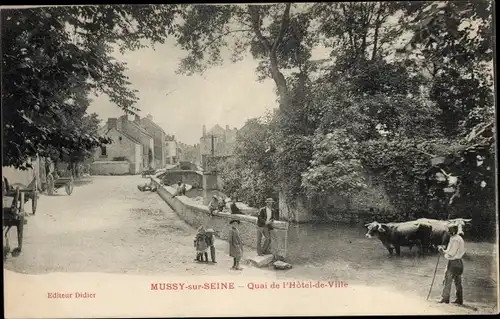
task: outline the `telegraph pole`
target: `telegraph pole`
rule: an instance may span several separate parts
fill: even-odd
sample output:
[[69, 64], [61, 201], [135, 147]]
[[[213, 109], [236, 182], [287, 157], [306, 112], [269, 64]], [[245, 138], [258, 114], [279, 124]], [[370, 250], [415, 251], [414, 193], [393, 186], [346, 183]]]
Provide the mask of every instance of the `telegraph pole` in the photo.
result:
[[211, 138], [211, 152], [213, 158], [214, 155], [214, 136], [212, 133]]
[[[214, 151], [214, 136], [212, 132], [211, 139], [211, 149], [212, 161], [211, 159], [212, 165], [211, 163], [212, 167], [214, 165], [214, 160], [215, 162], [214, 156], [215, 152]], [[211, 169], [212, 170], [214, 168], [211, 168]]]

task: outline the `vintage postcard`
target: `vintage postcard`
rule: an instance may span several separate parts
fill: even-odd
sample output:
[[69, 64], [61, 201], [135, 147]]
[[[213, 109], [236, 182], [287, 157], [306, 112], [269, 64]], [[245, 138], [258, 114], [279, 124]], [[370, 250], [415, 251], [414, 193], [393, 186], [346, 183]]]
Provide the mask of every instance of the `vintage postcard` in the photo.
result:
[[5, 318], [225, 317], [230, 316], [449, 315], [498, 313], [498, 236], [495, 89], [495, 2], [479, 1], [431, 1], [118, 5], [1, 6], [2, 164], [4, 299]]

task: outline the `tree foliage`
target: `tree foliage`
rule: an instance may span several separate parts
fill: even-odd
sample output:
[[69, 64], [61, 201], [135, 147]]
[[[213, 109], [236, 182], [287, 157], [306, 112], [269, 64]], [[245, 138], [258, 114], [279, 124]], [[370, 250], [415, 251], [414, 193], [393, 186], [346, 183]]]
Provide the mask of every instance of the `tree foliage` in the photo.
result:
[[25, 168], [28, 159], [37, 155], [47, 156], [52, 149], [87, 150], [104, 142], [94, 136], [84, 134], [83, 126], [71, 132], [61, 131], [62, 127], [71, 127], [76, 108], [81, 107], [90, 93], [102, 93], [108, 95], [111, 101], [124, 111], [129, 113], [137, 111], [135, 104], [138, 100], [124, 72], [127, 66], [110, 56], [114, 47], [123, 50], [140, 48], [144, 46], [140, 39], [146, 38], [156, 42], [162, 42], [169, 32], [177, 7], [171, 6], [105, 5], [107, 6], [62, 6], [24, 9], [6, 9], [1, 11], [2, 51], [2, 115], [4, 123], [3, 165]]
[[269, 142], [271, 133], [269, 123], [265, 123], [260, 119], [251, 119], [246, 122], [244, 127], [238, 131], [237, 140], [237, 145], [235, 151], [235, 156], [225, 162], [222, 171], [222, 176], [224, 183], [224, 191], [231, 196], [237, 198], [246, 202], [252, 206], [258, 207], [263, 204], [266, 198], [272, 196], [276, 196], [278, 190], [276, 180], [275, 166], [273, 160]]
[[[491, 2], [481, 0], [472, 2], [359, 2], [303, 4], [241, 5], [131, 6], [70, 7], [2, 12], [3, 47], [6, 54], [2, 92], [6, 106], [8, 145], [4, 146], [4, 155], [18, 165], [29, 155], [62, 145], [71, 151], [75, 144], [92, 146], [101, 143], [76, 131], [64, 133], [69, 137], [59, 141], [55, 136], [65, 136], [49, 125], [55, 121], [68, 120], [75, 104], [84, 105], [89, 92], [104, 92], [125, 112], [134, 112], [135, 95], [123, 73], [125, 66], [112, 59], [109, 51], [115, 46], [122, 50], [142, 48], [141, 37], [162, 43], [167, 35], [174, 34], [179, 47], [187, 51], [187, 57], [181, 61], [179, 71], [186, 74], [203, 73], [207, 68], [222, 64], [228, 52], [234, 62], [249, 54], [259, 63], [256, 72], [259, 79], [270, 78], [275, 82], [279, 108], [264, 122], [251, 119], [240, 133], [235, 157], [226, 162], [223, 171], [226, 191], [258, 206], [269, 195], [282, 190], [289, 199], [304, 195], [327, 196], [334, 193], [347, 199], [367, 186], [366, 175], [384, 187], [394, 206], [402, 215], [427, 214], [438, 216], [478, 214], [483, 220], [491, 217], [494, 188], [494, 148]], [[321, 43], [330, 53], [329, 59], [316, 60], [312, 51]]]
[[[269, 135], [256, 137], [268, 142], [276, 179], [282, 190], [293, 190], [288, 196], [297, 196], [303, 191], [309, 194], [336, 194], [348, 198], [365, 187], [364, 178], [367, 174], [384, 187], [395, 207], [404, 215], [421, 214], [448, 215], [460, 196], [480, 198], [492, 190], [476, 185], [494, 185], [483, 180], [491, 175], [492, 165], [486, 165], [487, 158], [491, 160], [495, 151], [492, 143], [491, 126], [481, 134], [491, 134], [480, 142], [467, 139], [473, 127], [477, 131], [492, 121], [494, 112], [491, 80], [491, 5], [488, 1], [470, 2], [411, 2], [400, 1], [376, 3], [324, 3], [307, 6], [293, 5], [192, 7], [186, 14], [188, 23], [182, 28], [180, 45], [190, 53], [180, 67], [185, 71], [203, 72], [205, 68], [221, 62], [223, 49], [229, 48], [233, 54], [240, 57], [248, 50], [259, 63], [257, 71], [261, 78], [271, 77], [276, 85], [280, 106], [270, 122]], [[319, 42], [329, 49], [331, 59], [318, 62], [312, 57], [312, 48]], [[248, 159], [243, 156], [234, 167], [241, 172], [251, 170], [256, 177], [263, 169], [258, 165], [247, 165]], [[263, 161], [250, 143], [248, 155], [257, 162]], [[482, 165], [467, 157], [471, 150], [483, 160]], [[438, 174], [443, 174], [444, 182], [436, 182]], [[405, 47], [413, 50], [401, 50], [401, 42], [406, 40]], [[441, 157], [447, 158], [444, 163], [434, 164]], [[227, 35], [239, 36], [233, 43]]]

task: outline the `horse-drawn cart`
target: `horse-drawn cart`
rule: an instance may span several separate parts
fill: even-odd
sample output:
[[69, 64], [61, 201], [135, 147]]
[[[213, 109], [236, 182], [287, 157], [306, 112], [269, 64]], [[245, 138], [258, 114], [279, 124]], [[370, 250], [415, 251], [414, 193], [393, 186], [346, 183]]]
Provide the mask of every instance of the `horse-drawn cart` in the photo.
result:
[[21, 183], [17, 183], [9, 184], [9, 183], [6, 177], [3, 177], [2, 183], [5, 190], [7, 196], [13, 197], [17, 187], [24, 193], [24, 200], [23, 204], [26, 204], [27, 200], [31, 200], [32, 204], [32, 214], [36, 213], [38, 199], [40, 196], [35, 178], [28, 186], [23, 186], [25, 185]]
[[142, 170], [141, 177], [144, 178], [155, 174], [156, 170], [156, 169], [149, 168], [151, 169], [147, 169], [143, 171]]
[[56, 190], [61, 188], [64, 187], [67, 194], [67, 195], [71, 195], [73, 191], [74, 185], [74, 181], [72, 177], [58, 177], [56, 180], [51, 173], [47, 177], [47, 191], [48, 195], [53, 195], [56, 191]]
[[[21, 253], [23, 240], [23, 235], [24, 225], [28, 223], [25, 217], [24, 205], [25, 201], [25, 194], [32, 191], [26, 189], [22, 190], [17, 186], [14, 192], [6, 191], [3, 197], [3, 211], [2, 215], [3, 219], [3, 227], [5, 242], [4, 240], [3, 255], [4, 260], [6, 259], [8, 254], [11, 253], [14, 258]], [[17, 231], [17, 235], [18, 247], [11, 251], [9, 241], [8, 233], [12, 227], [16, 227]]]

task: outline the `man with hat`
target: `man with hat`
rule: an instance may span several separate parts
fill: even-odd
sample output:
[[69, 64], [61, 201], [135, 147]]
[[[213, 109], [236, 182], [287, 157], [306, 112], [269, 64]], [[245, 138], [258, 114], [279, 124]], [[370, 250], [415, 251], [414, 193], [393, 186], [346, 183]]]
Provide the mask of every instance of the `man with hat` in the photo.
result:
[[454, 282], [456, 289], [456, 300], [452, 303], [460, 305], [463, 305], [463, 294], [461, 278], [464, 269], [462, 258], [465, 253], [465, 246], [463, 238], [458, 233], [458, 225], [455, 223], [451, 223], [448, 227], [451, 236], [447, 247], [445, 250], [441, 245], [438, 250], [443, 253], [448, 262], [445, 273], [444, 285], [441, 298], [438, 302], [441, 303], [450, 303], [450, 297], [452, 281]]
[[[279, 219], [278, 212], [273, 206], [274, 200], [271, 198], [266, 198], [266, 206], [260, 209], [258, 216], [257, 225], [258, 226], [257, 233], [257, 252], [259, 256], [270, 253], [271, 241], [271, 233], [272, 229], [273, 231], [272, 222]], [[264, 245], [262, 247], [262, 237], [265, 237]]]
[[208, 229], [207, 229], [205, 234], [206, 234], [207, 243], [210, 249], [210, 251], [211, 259], [212, 263], [218, 263], [216, 262], [216, 258], [215, 242], [215, 233], [214, 229], [210, 228]]

